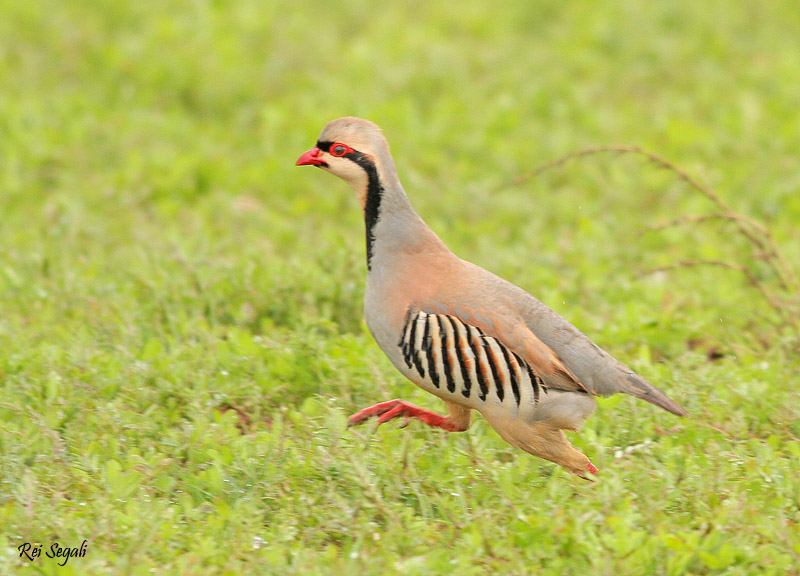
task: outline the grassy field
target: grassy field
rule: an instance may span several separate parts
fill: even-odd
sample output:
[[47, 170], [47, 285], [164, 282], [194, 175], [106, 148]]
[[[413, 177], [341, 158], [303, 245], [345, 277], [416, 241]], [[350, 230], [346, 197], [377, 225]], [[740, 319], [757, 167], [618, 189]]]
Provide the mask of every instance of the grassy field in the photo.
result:
[[[797, 326], [767, 303], [758, 286], [779, 297], [781, 310], [796, 311], [800, 301], [730, 221], [711, 220], [647, 230], [677, 217], [718, 211], [712, 202], [672, 173], [635, 154], [583, 156], [514, 185], [513, 179], [578, 148], [609, 145], [641, 145], [684, 169], [738, 212], [767, 225], [790, 267], [800, 269], [800, 15], [795, 2], [495, 2], [331, 2], [0, 0], [0, 574], [8, 574], [545, 575], [800, 575], [800, 406]], [[601, 469], [599, 481], [590, 484], [508, 446], [479, 417], [468, 433], [451, 435], [419, 426], [345, 429], [349, 413], [396, 396], [439, 411], [442, 403], [403, 380], [373, 342], [361, 317], [365, 274], [363, 220], [350, 189], [330, 175], [293, 166], [329, 119], [350, 114], [367, 117], [384, 127], [412, 203], [454, 251], [529, 290], [684, 405], [692, 415], [683, 421], [629, 396], [606, 399], [573, 442]], [[738, 270], [703, 265], [647, 274], [653, 268], [701, 258], [745, 265], [757, 287]], [[75, 548], [85, 540], [87, 555], [68, 560], [44, 557], [54, 543]], [[23, 544], [42, 545], [41, 558], [19, 558]]]

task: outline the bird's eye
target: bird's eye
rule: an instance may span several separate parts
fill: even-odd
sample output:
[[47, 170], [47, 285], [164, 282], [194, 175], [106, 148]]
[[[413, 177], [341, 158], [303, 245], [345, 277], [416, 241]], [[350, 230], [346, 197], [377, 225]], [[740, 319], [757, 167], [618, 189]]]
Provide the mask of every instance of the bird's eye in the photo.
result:
[[334, 143], [330, 148], [329, 152], [332, 156], [337, 157], [342, 157], [354, 151], [349, 147], [340, 143]]

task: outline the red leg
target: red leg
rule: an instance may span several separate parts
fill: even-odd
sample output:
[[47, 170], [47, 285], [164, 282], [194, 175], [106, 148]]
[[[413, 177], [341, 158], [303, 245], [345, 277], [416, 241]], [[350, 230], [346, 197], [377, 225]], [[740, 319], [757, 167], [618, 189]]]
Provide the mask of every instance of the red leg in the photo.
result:
[[348, 426], [360, 425], [373, 416], [378, 416], [378, 423], [382, 424], [394, 418], [405, 417], [406, 421], [410, 418], [416, 418], [431, 426], [438, 427], [448, 431], [459, 431], [465, 429], [452, 422], [450, 418], [425, 410], [399, 399], [394, 399], [361, 410], [349, 418]]

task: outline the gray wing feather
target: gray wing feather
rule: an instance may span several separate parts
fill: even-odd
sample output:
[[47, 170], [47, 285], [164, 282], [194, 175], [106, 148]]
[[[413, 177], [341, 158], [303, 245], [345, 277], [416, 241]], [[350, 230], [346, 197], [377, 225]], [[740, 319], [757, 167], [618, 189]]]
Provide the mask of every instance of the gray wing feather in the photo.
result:
[[525, 303], [521, 310], [523, 319], [530, 329], [546, 344], [551, 347], [575, 376], [592, 391], [600, 395], [610, 395], [620, 392], [628, 393], [651, 403], [679, 416], [687, 416], [686, 411], [675, 401], [592, 342], [586, 335], [557, 313], [533, 297], [523, 291]]

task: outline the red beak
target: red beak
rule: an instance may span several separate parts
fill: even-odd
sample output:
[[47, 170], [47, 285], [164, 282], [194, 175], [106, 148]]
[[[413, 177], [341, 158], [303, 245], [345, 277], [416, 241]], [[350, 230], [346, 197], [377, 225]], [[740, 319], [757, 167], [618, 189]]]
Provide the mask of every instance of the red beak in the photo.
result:
[[319, 166], [327, 166], [326, 162], [319, 158], [321, 151], [317, 146], [301, 155], [297, 161], [296, 166], [308, 165]]

